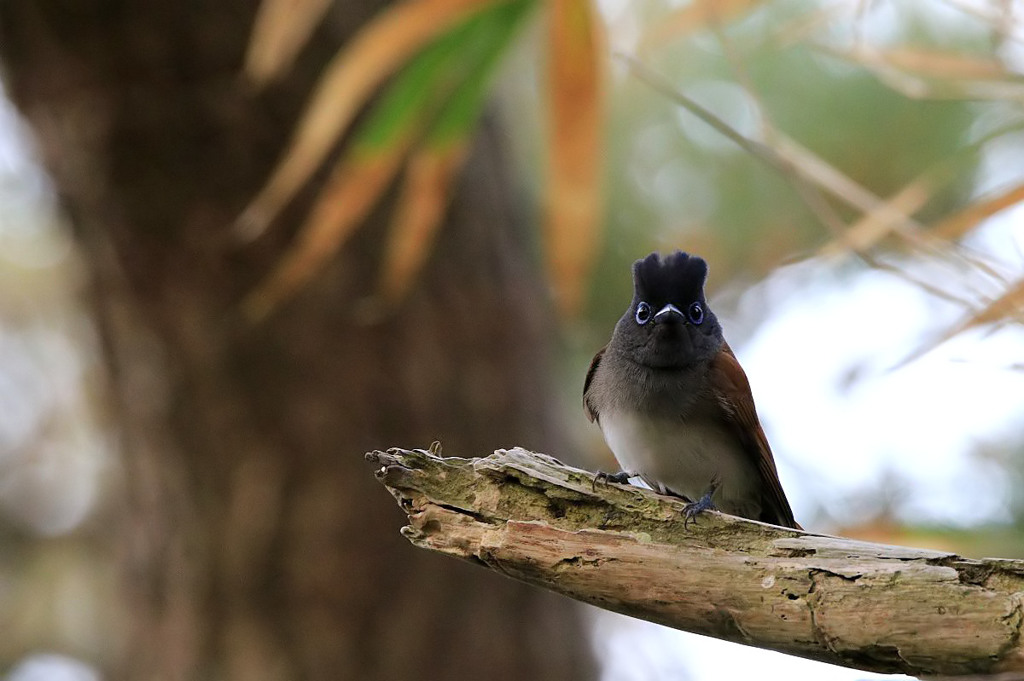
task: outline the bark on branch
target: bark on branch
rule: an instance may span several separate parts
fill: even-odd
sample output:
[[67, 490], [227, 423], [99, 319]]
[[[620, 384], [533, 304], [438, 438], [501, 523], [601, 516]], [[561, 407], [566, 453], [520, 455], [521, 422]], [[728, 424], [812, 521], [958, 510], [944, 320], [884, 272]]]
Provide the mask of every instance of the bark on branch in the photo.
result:
[[398, 501], [410, 523], [401, 532], [415, 545], [467, 560], [509, 576], [600, 607], [683, 630], [868, 671], [916, 675], [949, 675], [1024, 672], [1024, 561], [964, 558], [950, 553], [869, 543], [785, 529], [709, 511], [684, 529], [680, 502], [637, 487], [593, 484], [594, 474], [565, 465], [548, 456], [516, 448], [481, 458], [442, 458], [432, 451], [395, 449], [368, 453], [366, 458], [377, 466], [376, 475]]

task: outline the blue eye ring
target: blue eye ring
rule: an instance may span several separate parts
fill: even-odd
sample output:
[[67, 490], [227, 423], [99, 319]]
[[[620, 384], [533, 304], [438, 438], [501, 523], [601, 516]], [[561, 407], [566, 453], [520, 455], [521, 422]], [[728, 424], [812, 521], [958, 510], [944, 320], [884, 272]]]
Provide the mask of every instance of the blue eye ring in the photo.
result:
[[644, 325], [650, 321], [653, 317], [653, 311], [650, 305], [646, 302], [641, 301], [637, 306], [635, 315], [635, 319], [638, 325]]
[[702, 304], [699, 302], [692, 302], [687, 311], [687, 315], [690, 322], [695, 325], [700, 325], [704, 320], [705, 313]]

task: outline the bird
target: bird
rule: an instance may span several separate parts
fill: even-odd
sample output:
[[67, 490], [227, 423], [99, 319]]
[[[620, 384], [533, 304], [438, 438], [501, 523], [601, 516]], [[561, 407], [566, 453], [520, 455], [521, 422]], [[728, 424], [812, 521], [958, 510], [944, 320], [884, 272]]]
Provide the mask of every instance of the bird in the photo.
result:
[[658, 493], [677, 496], [686, 501], [684, 525], [695, 521], [701, 512], [713, 510], [789, 528], [800, 529], [781, 484], [772, 452], [758, 418], [748, 378], [724, 337], [721, 324], [708, 305], [704, 290], [709, 268], [705, 260], [680, 250], [663, 256], [655, 252], [633, 263], [633, 299], [615, 326], [610, 341], [593, 357], [584, 384], [584, 411], [591, 422], [596, 422], [622, 471], [615, 474], [599, 473], [597, 478], [623, 484], [637, 476]]

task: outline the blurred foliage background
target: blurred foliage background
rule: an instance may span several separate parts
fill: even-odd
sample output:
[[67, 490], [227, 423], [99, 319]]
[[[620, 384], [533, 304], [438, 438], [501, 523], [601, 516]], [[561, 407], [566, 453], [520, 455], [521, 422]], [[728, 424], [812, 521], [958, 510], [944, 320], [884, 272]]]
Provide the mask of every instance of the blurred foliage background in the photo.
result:
[[[304, 290], [338, 285], [331, 268], [347, 250], [372, 283], [340, 302], [362, 327], [385, 324], [417, 304], [430, 314], [416, 290], [430, 286], [430, 268], [454, 267], [440, 243], [482, 120], [488, 121], [515, 172], [503, 178], [526, 225], [530, 270], [548, 295], [541, 319], [559, 334], [551, 403], [556, 423], [593, 468], [613, 466], [596, 428], [588, 427], [579, 406], [583, 374], [630, 298], [629, 265], [652, 250], [688, 249], [711, 262], [711, 298], [746, 369], [798, 517], [811, 530], [980, 555], [1024, 556], [1024, 185], [1024, 4], [1012, 0], [635, 2], [415, 0], [380, 6], [345, 42], [324, 48], [324, 27], [344, 23], [344, 9], [323, 1], [263, 1], [234, 63], [245, 101], [255, 107], [268, 90], [288, 99], [289, 138], [279, 140], [273, 167], [250, 169], [249, 194], [222, 223], [217, 239], [263, 254], [259, 269], [226, 297], [255, 329], [302, 309]], [[5, 103], [0, 142], [0, 487], [4, 666], [11, 678], [95, 678], [124, 653], [120, 627], [130, 626], [116, 569], [124, 558], [106, 529], [124, 509], [125, 448], [116, 411], [108, 406], [111, 361], [87, 294], [93, 267], [76, 248], [55, 189], [37, 164], [53, 152], [45, 114], [30, 115], [39, 143]], [[639, 648], [648, 659], [629, 663], [605, 653], [603, 678], [704, 678], [697, 645], [645, 645], [659, 635], [602, 617], [594, 630], [599, 651]], [[0, 12], [0, 41], [27, 13]], [[287, 85], [301, 67], [313, 74], [307, 86]]]

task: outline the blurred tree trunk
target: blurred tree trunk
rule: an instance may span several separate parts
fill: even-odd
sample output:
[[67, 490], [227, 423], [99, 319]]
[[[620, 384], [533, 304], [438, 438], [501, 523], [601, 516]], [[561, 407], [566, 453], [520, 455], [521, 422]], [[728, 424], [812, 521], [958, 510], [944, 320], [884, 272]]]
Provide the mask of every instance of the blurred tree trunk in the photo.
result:
[[479, 140], [424, 278], [406, 305], [382, 321], [370, 302], [386, 215], [376, 215], [331, 267], [267, 324], [252, 328], [237, 318], [237, 302], [276, 262], [301, 219], [301, 204], [257, 244], [240, 248], [230, 240], [231, 223], [276, 162], [314, 75], [335, 47], [378, 9], [374, 0], [341, 3], [302, 56], [290, 80], [261, 95], [247, 90], [238, 73], [256, 3], [252, 0], [211, 0], [184, 4], [150, 0], [15, 0], [0, 4], [0, 49], [10, 93], [36, 131], [42, 155], [74, 224], [95, 285], [95, 305], [111, 371], [124, 464], [124, 500], [110, 525], [124, 578], [124, 637], [109, 668], [114, 678], [224, 679], [584, 679], [595, 672], [579, 609], [568, 600], [415, 550], [397, 534], [403, 517], [373, 479], [362, 452], [392, 445], [423, 446], [440, 437], [448, 455], [514, 445], [562, 451], [554, 405], [535, 397], [550, 394], [551, 324], [528, 252], [529, 235], [517, 221], [494, 129]]

